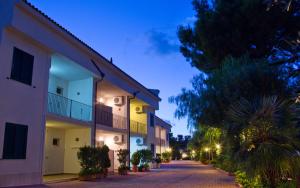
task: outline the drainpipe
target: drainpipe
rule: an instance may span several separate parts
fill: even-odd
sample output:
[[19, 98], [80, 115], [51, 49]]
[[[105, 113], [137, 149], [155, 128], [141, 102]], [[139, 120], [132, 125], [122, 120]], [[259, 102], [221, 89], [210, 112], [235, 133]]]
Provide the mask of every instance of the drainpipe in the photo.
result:
[[140, 91], [136, 91], [134, 92], [133, 92], [132, 96], [128, 96], [128, 109], [127, 107], [128, 113], [127, 112], [128, 116], [127, 118], [128, 130], [128, 145], [129, 153], [128, 160], [128, 164], [129, 170], [131, 165], [130, 164], [130, 135], [131, 137], [130, 130], [130, 104], [131, 100], [135, 99], [137, 94], [141, 92]]
[[98, 66], [92, 59], [91, 61], [100, 74], [101, 78], [97, 81], [95, 83], [95, 87], [94, 102], [94, 106], [93, 104], [94, 110], [94, 129], [92, 141], [92, 144], [95, 148], [96, 146], [96, 138], [97, 122], [97, 95], [98, 87], [98, 83], [101, 83], [104, 79], [105, 75]]

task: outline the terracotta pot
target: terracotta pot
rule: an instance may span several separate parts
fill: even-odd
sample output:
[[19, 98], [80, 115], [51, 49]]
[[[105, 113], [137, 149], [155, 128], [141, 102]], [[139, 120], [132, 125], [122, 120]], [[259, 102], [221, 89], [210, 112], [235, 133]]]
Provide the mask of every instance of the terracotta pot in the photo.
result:
[[80, 176], [77, 178], [81, 181], [93, 181], [91, 180], [95, 179], [94, 175], [83, 175], [85, 176]]
[[118, 173], [121, 175], [128, 175], [128, 170], [123, 170]]
[[96, 179], [100, 179], [104, 178], [104, 174], [103, 173], [99, 173], [97, 174], [96, 175]]
[[104, 177], [105, 179], [108, 175], [108, 169], [104, 169], [103, 175], [104, 173]]
[[138, 172], [138, 168], [137, 165], [133, 165], [132, 170], [134, 172]]

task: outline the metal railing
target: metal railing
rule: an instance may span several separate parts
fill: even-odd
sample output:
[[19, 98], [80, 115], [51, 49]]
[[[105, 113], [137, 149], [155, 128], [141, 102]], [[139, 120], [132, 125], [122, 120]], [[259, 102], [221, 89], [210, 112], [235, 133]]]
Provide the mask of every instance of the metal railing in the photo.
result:
[[112, 112], [108, 112], [103, 110], [97, 110], [96, 118], [97, 124], [99, 124], [114, 128], [121, 129], [127, 129], [127, 118], [125, 117], [114, 114]]
[[58, 115], [75, 119], [89, 122], [92, 121], [92, 106], [81, 103], [53, 93], [48, 92], [48, 112]]
[[163, 139], [156, 137], [155, 140], [156, 145], [166, 146], [164, 145], [166, 145], [166, 141], [167, 140]]
[[130, 120], [130, 131], [132, 134], [145, 135], [147, 134], [147, 125], [143, 123], [132, 120]]

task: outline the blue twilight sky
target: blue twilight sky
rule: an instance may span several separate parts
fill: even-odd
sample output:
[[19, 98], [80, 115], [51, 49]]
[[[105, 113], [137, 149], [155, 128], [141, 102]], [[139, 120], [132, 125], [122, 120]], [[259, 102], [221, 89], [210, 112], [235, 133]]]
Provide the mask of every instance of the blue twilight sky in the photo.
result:
[[182, 24], [190, 24], [195, 20], [193, 8], [191, 4], [191, 0], [117, 0], [77, 0], [30, 0], [30, 2], [49, 16], [81, 39], [103, 55], [108, 58], [112, 57], [114, 63], [130, 75], [149, 88], [156, 88], [161, 91], [160, 96], [162, 100], [160, 104], [160, 109], [157, 113], [162, 119], [171, 121], [174, 126], [171, 131], [175, 134], [189, 134], [186, 124], [186, 119], [178, 120], [174, 118], [175, 105], [168, 102], [168, 98], [179, 93], [183, 87], [191, 88], [190, 79], [199, 72], [188, 64], [179, 51], [179, 42], [176, 35], [177, 27]]

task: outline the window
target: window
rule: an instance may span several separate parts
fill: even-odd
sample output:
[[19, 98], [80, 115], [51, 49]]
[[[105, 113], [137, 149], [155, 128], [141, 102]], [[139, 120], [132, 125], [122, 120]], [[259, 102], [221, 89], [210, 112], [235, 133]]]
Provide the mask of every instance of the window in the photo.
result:
[[59, 146], [60, 140], [59, 138], [53, 138], [52, 144], [55, 146]]
[[63, 88], [61, 87], [57, 87], [56, 89], [56, 93], [59, 95], [63, 95]]
[[154, 114], [150, 113], [150, 126], [153, 127], [154, 127]]
[[6, 123], [5, 130], [4, 140], [3, 155], [3, 159], [25, 159], [26, 157], [27, 139], [28, 127], [29, 126], [10, 123]]
[[12, 65], [11, 74], [10, 78], [12, 79], [31, 86], [32, 82], [33, 64], [34, 60], [34, 56], [31, 55], [17, 48], [14, 48], [13, 54], [13, 58]]

